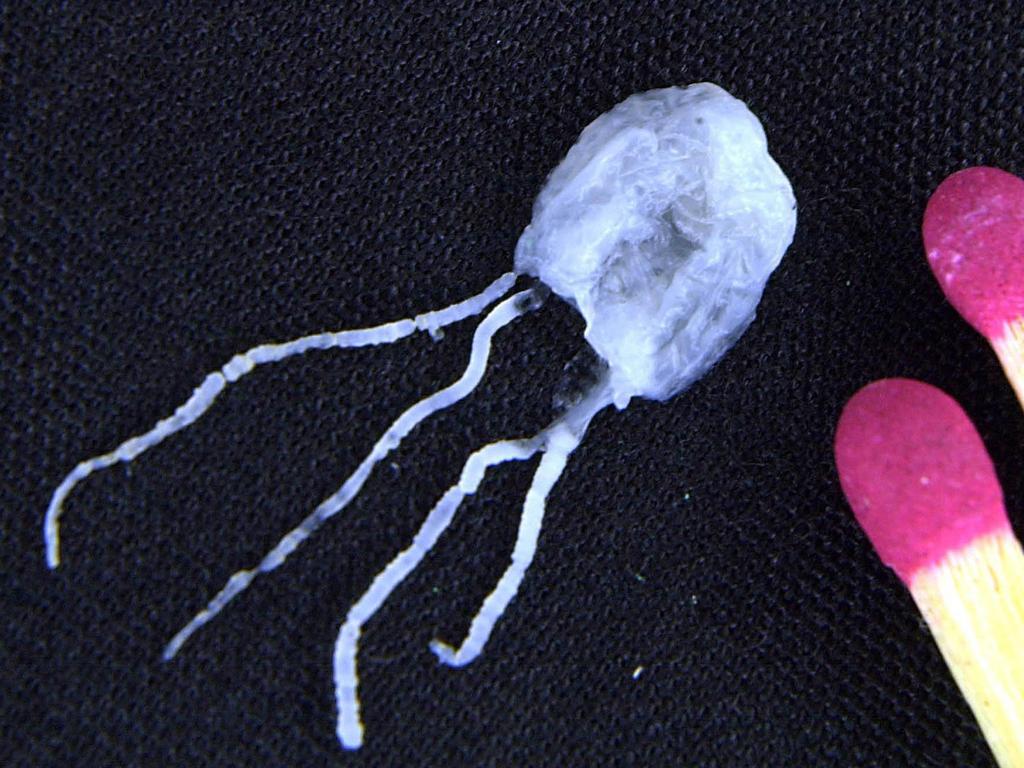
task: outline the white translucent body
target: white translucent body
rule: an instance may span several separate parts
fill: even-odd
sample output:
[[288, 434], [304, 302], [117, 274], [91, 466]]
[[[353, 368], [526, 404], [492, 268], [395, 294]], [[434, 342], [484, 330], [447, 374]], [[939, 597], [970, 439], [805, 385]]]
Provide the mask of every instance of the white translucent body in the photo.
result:
[[715, 85], [703, 83], [685, 88], [669, 88], [636, 94], [593, 121], [552, 174], [537, 199], [532, 220], [516, 246], [516, 271], [536, 276], [579, 310], [586, 323], [585, 338], [610, 367], [614, 401], [621, 409], [634, 395], [663, 401], [695, 381], [726, 352], [752, 320], [766, 281], [792, 240], [796, 219], [795, 200], [788, 180], [770, 156], [761, 124], [745, 105]]
[[[543, 431], [533, 437], [493, 442], [470, 455], [457, 482], [434, 505], [411, 544], [376, 576], [366, 593], [353, 604], [338, 634], [333, 657], [338, 737], [343, 747], [357, 749], [364, 739], [358, 698], [357, 651], [362, 628], [440, 539], [465, 496], [475, 493], [490, 466], [543, 453], [525, 498], [512, 561], [471, 622], [467, 636], [457, 648], [435, 639], [429, 646], [441, 664], [462, 666], [479, 657], [498, 621], [518, 591], [536, 551], [547, 499], [595, 415], [611, 403], [623, 408], [634, 395], [664, 400], [686, 387], [713, 365], [750, 323], [765, 283], [792, 239], [796, 208], [788, 182], [768, 155], [761, 126], [743, 104], [713, 85], [702, 84], [635, 95], [593, 122], [548, 179], [515, 252], [516, 273], [536, 276], [580, 311], [587, 324], [585, 337], [604, 362], [595, 382]], [[423, 329], [436, 338], [441, 327], [478, 314], [511, 290], [517, 275], [509, 272], [475, 296], [444, 309], [373, 328], [317, 334], [281, 344], [262, 345], [240, 354], [205, 378], [185, 404], [150, 429], [106, 453], [79, 463], [55, 489], [43, 523], [47, 561], [52, 569], [60, 564], [59, 525], [63, 505], [75, 486], [95, 471], [121, 461], [127, 462], [199, 419], [228, 385], [258, 366], [312, 350], [391, 343]], [[244, 591], [258, 575], [277, 569], [301, 544], [356, 496], [377, 464], [424, 420], [470, 394], [484, 375], [493, 337], [502, 327], [539, 306], [538, 292], [529, 289], [498, 303], [477, 326], [468, 365], [459, 380], [416, 403], [397, 418], [351, 475], [252, 568], [239, 570], [167, 644], [163, 659], [172, 659], [190, 637]]]

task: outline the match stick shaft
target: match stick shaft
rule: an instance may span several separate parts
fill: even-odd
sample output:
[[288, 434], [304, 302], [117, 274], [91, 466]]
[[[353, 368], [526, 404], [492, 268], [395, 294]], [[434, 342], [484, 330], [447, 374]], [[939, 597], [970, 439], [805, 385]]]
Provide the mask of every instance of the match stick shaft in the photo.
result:
[[938, 564], [921, 570], [912, 578], [911, 592], [930, 628], [940, 650], [977, 719], [993, 753], [1001, 768], [1024, 768], [1024, 553], [1010, 530], [980, 537], [963, 549], [949, 554]]
[[1021, 405], [1024, 409], [1024, 318], [1020, 318], [1006, 324], [1003, 336], [992, 340], [992, 346]]

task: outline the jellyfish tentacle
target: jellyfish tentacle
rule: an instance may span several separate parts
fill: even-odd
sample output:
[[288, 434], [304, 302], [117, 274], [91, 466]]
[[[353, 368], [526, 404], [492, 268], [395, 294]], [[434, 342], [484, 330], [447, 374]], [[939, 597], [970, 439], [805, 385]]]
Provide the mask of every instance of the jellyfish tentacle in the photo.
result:
[[546, 498], [563, 473], [569, 456], [580, 443], [593, 416], [611, 402], [611, 391], [604, 378], [587, 397], [542, 433], [544, 453], [525, 498], [519, 527], [510, 565], [500, 578], [496, 587], [486, 598], [472, 621], [466, 637], [457, 649], [440, 640], [431, 641], [430, 648], [441, 663], [456, 667], [464, 666], [477, 658], [486, 644], [494, 627], [517, 592], [534, 557], [545, 510]]
[[473, 391], [483, 376], [490, 353], [491, 340], [497, 331], [520, 316], [539, 307], [538, 296], [532, 288], [511, 296], [500, 303], [481, 321], [474, 334], [470, 359], [462, 376], [452, 384], [419, 401], [402, 413], [378, 440], [369, 454], [336, 492], [327, 498], [296, 527], [286, 534], [255, 568], [241, 570], [232, 575], [223, 589], [174, 636], [163, 652], [164, 661], [170, 660], [193, 633], [213, 618], [233, 599], [250, 585], [257, 575], [270, 572], [280, 566], [291, 553], [326, 521], [343, 509], [359, 492], [375, 465], [389, 454], [421, 422], [429, 416], [460, 401]]
[[557, 446], [550, 445], [546, 448], [526, 497], [511, 564], [502, 575], [497, 585], [484, 601], [480, 609], [472, 621], [470, 629], [461, 646], [456, 650], [440, 640], [432, 641], [430, 647], [441, 662], [453, 666], [462, 666], [474, 660], [480, 653], [496, 623], [516, 593], [534, 556], [544, 513], [546, 496], [563, 471], [568, 455], [579, 440], [570, 436], [565, 440], [565, 434], [556, 434], [551, 437], [560, 438]]
[[262, 344], [236, 355], [218, 370], [208, 374], [184, 404], [178, 407], [171, 416], [161, 420], [147, 432], [131, 437], [112, 451], [80, 462], [62, 481], [52, 495], [44, 520], [44, 536], [47, 564], [52, 569], [60, 565], [60, 543], [59, 520], [63, 511], [63, 503], [79, 483], [93, 473], [119, 462], [130, 462], [143, 452], [198, 420], [210, 407], [223, 390], [259, 365], [275, 362], [316, 349], [350, 348], [392, 343], [420, 331], [426, 331], [435, 339], [440, 328], [478, 314], [495, 301], [508, 293], [516, 279], [515, 273], [509, 272], [494, 281], [480, 293], [447, 307], [418, 315], [413, 318], [390, 322], [375, 327], [314, 334], [281, 343]]
[[374, 579], [369, 588], [350, 609], [337, 637], [334, 654], [334, 672], [337, 709], [337, 736], [343, 747], [355, 750], [362, 745], [363, 728], [360, 718], [358, 694], [357, 647], [362, 628], [374, 615], [394, 589], [417, 567], [449, 525], [464, 498], [476, 492], [488, 468], [505, 461], [530, 459], [540, 447], [538, 439], [528, 440], [504, 440], [489, 444], [472, 454], [466, 462], [458, 482], [445, 493], [430, 512], [408, 548], [399, 553]]

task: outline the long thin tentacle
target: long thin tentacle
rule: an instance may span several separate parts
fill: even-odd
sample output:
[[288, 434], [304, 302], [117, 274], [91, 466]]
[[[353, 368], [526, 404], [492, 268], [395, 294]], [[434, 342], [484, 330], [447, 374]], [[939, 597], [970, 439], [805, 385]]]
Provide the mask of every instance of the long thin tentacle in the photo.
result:
[[194, 632], [213, 618], [235, 597], [250, 585], [258, 574], [270, 572], [282, 564], [289, 555], [327, 520], [339, 512], [356, 496], [376, 464], [390, 453], [425, 418], [461, 400], [473, 390], [482, 378], [490, 352], [491, 339], [498, 330], [523, 314], [540, 306], [532, 289], [514, 295], [500, 303], [488, 314], [475, 331], [470, 359], [464, 374], [451, 385], [419, 401], [400, 415], [373, 447], [370, 453], [337, 491], [325, 500], [295, 528], [285, 535], [254, 569], [241, 570], [232, 575], [225, 586], [167, 645], [162, 656], [166, 660], [171, 659]]
[[59, 524], [64, 502], [78, 483], [96, 471], [110, 466], [119, 461], [130, 462], [144, 451], [193, 423], [205, 413], [228, 384], [236, 381], [259, 365], [274, 362], [315, 349], [346, 348], [391, 343], [420, 331], [426, 331], [435, 336], [440, 328], [477, 314], [510, 290], [516, 279], [514, 273], [507, 273], [496, 280], [482, 292], [448, 307], [371, 328], [319, 333], [283, 343], [259, 345], [235, 356], [219, 370], [209, 373], [186, 402], [177, 408], [171, 416], [160, 421], [149, 431], [129, 439], [110, 452], [81, 462], [65, 477], [52, 495], [44, 520], [44, 535], [47, 563], [51, 569], [60, 565], [60, 547]]
[[560, 477], [573, 450], [579, 445], [593, 416], [611, 401], [610, 391], [602, 381], [582, 402], [541, 434], [544, 441], [544, 453], [525, 499], [511, 564], [503, 574], [494, 590], [490, 593], [473, 619], [466, 637], [457, 649], [439, 640], [432, 641], [430, 647], [441, 662], [450, 666], [464, 666], [477, 658], [482, 651], [496, 623], [516, 594], [535, 553], [545, 510], [546, 497]]
[[459, 482], [447, 491], [436, 504], [415, 536], [411, 545], [397, 556], [376, 576], [368, 590], [351, 608], [337, 638], [334, 654], [335, 689], [338, 715], [337, 736], [346, 749], [357, 749], [362, 745], [363, 727], [360, 718], [357, 688], [358, 682], [356, 655], [359, 638], [364, 624], [369, 621], [391, 593], [419, 564], [449, 525], [463, 499], [476, 492], [488, 468], [501, 462], [527, 459], [537, 452], [540, 444], [538, 440], [506, 440], [490, 444], [472, 454], [465, 464]]

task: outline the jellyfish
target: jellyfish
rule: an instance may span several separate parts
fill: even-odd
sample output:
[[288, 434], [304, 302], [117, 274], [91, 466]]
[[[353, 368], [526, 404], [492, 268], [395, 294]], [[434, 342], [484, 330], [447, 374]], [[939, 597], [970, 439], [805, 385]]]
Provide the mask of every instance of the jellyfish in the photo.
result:
[[[147, 432], [130, 438], [109, 453], [80, 462], [55, 489], [43, 522], [46, 559], [52, 569], [60, 564], [59, 522], [64, 504], [76, 485], [97, 470], [128, 461], [199, 419], [229, 385], [261, 365], [310, 351], [387, 344], [423, 331], [438, 339], [442, 328], [488, 311], [475, 330], [467, 367], [456, 381], [410, 406], [393, 422], [350, 476], [255, 565], [238, 571], [166, 645], [162, 658], [171, 660], [195, 632], [208, 623], [258, 577], [276, 570], [299, 546], [352, 501], [374, 469], [420, 422], [466, 397], [483, 378], [495, 334], [514, 320], [540, 309], [550, 292], [569, 303], [585, 320], [584, 337], [596, 360], [586, 385], [564, 397], [551, 423], [536, 435], [500, 440], [480, 447], [468, 457], [457, 481], [433, 506], [412, 541], [373, 580], [366, 592], [351, 606], [339, 631], [333, 653], [338, 738], [343, 748], [358, 749], [364, 741], [358, 696], [357, 649], [363, 628], [403, 579], [416, 568], [449, 526], [462, 501], [477, 490], [487, 471], [498, 464], [540, 457], [524, 499], [511, 561], [471, 622], [466, 636], [455, 646], [436, 639], [429, 644], [440, 663], [459, 668], [477, 658], [520, 587], [536, 551], [547, 499], [595, 415], [610, 405], [623, 410], [635, 396], [664, 402], [686, 389], [720, 359], [751, 323], [767, 281], [793, 239], [797, 207], [789, 181], [769, 154], [762, 126], [744, 103], [711, 83], [636, 93], [593, 121], [550, 175], [536, 199], [532, 217], [515, 247], [514, 270], [499, 277], [481, 292], [449, 307], [370, 328], [319, 333], [283, 343], [260, 345], [239, 354], [205, 378], [186, 402]], [[508, 295], [520, 279], [534, 281], [522, 291]]]

